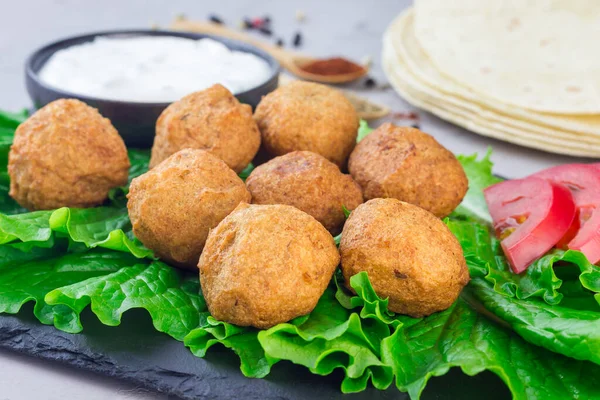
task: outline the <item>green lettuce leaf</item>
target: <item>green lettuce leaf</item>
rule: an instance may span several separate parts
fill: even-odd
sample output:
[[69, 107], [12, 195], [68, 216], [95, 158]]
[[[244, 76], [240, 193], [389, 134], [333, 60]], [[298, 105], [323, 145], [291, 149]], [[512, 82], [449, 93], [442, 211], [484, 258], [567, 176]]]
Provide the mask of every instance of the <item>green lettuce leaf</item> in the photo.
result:
[[45, 295], [44, 299], [46, 303], [52, 306], [66, 305], [72, 312], [68, 315], [55, 315], [54, 323], [59, 329], [71, 332], [79, 332], [83, 329], [79, 317], [82, 310], [88, 305], [102, 323], [109, 326], [119, 326], [123, 312], [133, 308], [142, 308], [148, 311], [157, 330], [168, 334], [178, 340], [183, 340], [184, 336], [199, 325], [199, 312], [206, 310], [203, 298], [199, 294], [198, 280], [160, 262], [154, 262], [149, 265], [140, 264], [138, 259], [138, 263], [123, 267], [108, 274], [88, 279], [52, 290]]
[[374, 130], [374, 129], [369, 126], [367, 122], [367, 121], [361, 119], [359, 125], [358, 133], [357, 138], [357, 142], [359, 142], [363, 139]]
[[[567, 251], [555, 249], [539, 259], [529, 266], [525, 273], [517, 275], [512, 272], [508, 264], [504, 258], [490, 267], [489, 272], [486, 278], [494, 284], [494, 288], [497, 292], [521, 299], [532, 297], [542, 297], [547, 304], [560, 304], [565, 295], [561, 289], [564, 280], [559, 277], [561, 270], [557, 275], [557, 269], [566, 269], [569, 265], [578, 269], [575, 275], [582, 289], [589, 291], [589, 295], [595, 297], [597, 306], [600, 301], [600, 268], [591, 264], [581, 252], [571, 250]], [[596, 306], [596, 311], [600, 311], [600, 307]], [[566, 294], [573, 294], [571, 285], [571, 291]]]
[[8, 161], [8, 156], [14, 133], [19, 124], [27, 118], [28, 112], [25, 110], [19, 113], [12, 113], [0, 111], [0, 213], [13, 214], [26, 212], [26, 210], [16, 203], [8, 194], [10, 187], [10, 182], [7, 169]]
[[382, 360], [393, 367], [397, 386], [401, 391], [408, 391], [412, 399], [418, 399], [428, 381], [431, 377], [443, 375], [452, 367], [460, 367], [464, 373], [471, 376], [486, 370], [493, 372], [504, 381], [516, 400], [542, 399], [546, 400], [574, 398], [583, 398], [587, 399], [600, 398], [600, 366], [587, 362], [570, 359], [529, 344], [515, 334], [497, 325], [478, 313], [463, 300], [461, 298], [447, 310], [411, 323], [406, 323], [382, 342]]
[[335, 300], [336, 291], [330, 287], [323, 295], [315, 309], [308, 318], [300, 318], [289, 323], [278, 325], [257, 335], [268, 359], [275, 360], [287, 360], [306, 367], [312, 372], [319, 375], [328, 375], [338, 368], [344, 370], [345, 374], [341, 388], [345, 394], [364, 390], [370, 380], [377, 389], [386, 389], [392, 382], [393, 375], [390, 368], [380, 360], [380, 342], [389, 335], [389, 328], [383, 323], [377, 320], [361, 320], [358, 314], [351, 312]]
[[196, 356], [203, 357], [211, 346], [219, 344], [231, 349], [240, 357], [241, 372], [250, 377], [262, 377], [267, 375], [272, 365], [281, 360], [286, 360], [308, 367], [314, 374], [327, 375], [337, 368], [343, 369], [346, 373], [342, 385], [342, 392], [354, 392], [364, 390], [370, 380], [374, 386], [383, 389], [392, 383], [391, 369], [381, 363], [379, 351], [381, 341], [391, 333], [389, 327], [375, 318], [364, 320], [344, 307], [335, 299], [341, 289], [336, 290], [331, 286], [326, 291], [313, 311], [309, 316], [300, 317], [286, 324], [280, 324], [270, 329], [261, 331], [256, 329], [239, 327], [216, 320], [207, 313], [201, 316], [200, 326], [192, 331], [186, 337], [184, 342]]
[[484, 280], [477, 278], [471, 282], [466, 290], [467, 294], [477, 299], [486, 309], [494, 314], [507, 324], [525, 340], [553, 351], [580, 360], [588, 360], [600, 365], [600, 313], [596, 311], [569, 308], [558, 305], [550, 305], [542, 301], [532, 299], [522, 300], [499, 293]]
[[23, 251], [19, 248], [21, 244], [0, 246], [0, 255], [2, 259], [0, 266], [0, 312], [13, 314], [18, 312], [24, 303], [34, 301], [34, 315], [44, 324], [52, 324], [56, 318], [65, 317], [55, 325], [59, 329], [71, 332], [75, 332], [73, 316], [60, 307], [54, 307], [44, 301], [46, 294], [55, 289], [84, 281], [87, 279], [109, 274], [139, 262], [135, 257], [126, 253], [103, 250], [96, 250], [83, 253], [65, 253], [66, 245], [62, 250], [58, 248], [49, 249], [34, 247]]
[[255, 167], [253, 163], [250, 163], [244, 170], [239, 173], [240, 178], [245, 181], [251, 173], [255, 168]]
[[30, 243], [43, 247], [52, 246], [56, 237], [67, 237], [71, 242], [75, 250], [78, 244], [82, 244], [84, 248], [90, 248], [101, 247], [130, 253], [139, 258], [153, 258], [153, 253], [142, 245], [140, 241], [131, 234], [131, 226], [126, 209], [111, 207], [101, 207], [86, 209], [70, 209], [65, 207], [54, 211], [42, 211], [12, 215], [6, 215], [0, 214], [0, 244], [10, 243], [16, 240]]
[[[531, 345], [514, 333], [499, 325], [487, 317], [492, 314], [479, 305], [470, 290], [447, 310], [419, 319], [402, 316], [395, 316], [387, 310], [387, 300], [379, 298], [375, 293], [365, 272], [351, 277], [351, 285], [358, 295], [350, 297], [338, 287], [338, 298], [342, 298], [341, 304], [349, 308], [361, 308], [360, 316], [375, 318], [392, 326], [395, 332], [381, 341], [381, 361], [393, 368], [396, 384], [399, 389], [408, 392], [413, 399], [419, 398], [430, 377], [444, 375], [451, 367], [460, 367], [463, 372], [471, 376], [486, 370], [493, 372], [504, 381], [515, 399], [540, 399], [595, 398], [600, 395], [600, 366], [584, 361], [577, 361], [551, 352], [541, 347]], [[482, 284], [488, 292], [494, 293], [485, 280], [476, 277], [475, 284]], [[562, 323], [557, 321], [556, 327]]]
[[[600, 268], [590, 263], [582, 253], [570, 250], [566, 251], [555, 249], [537, 260], [522, 274], [514, 274], [504, 256], [499, 242], [496, 238], [491, 227], [475, 222], [470, 222], [458, 220], [447, 220], [446, 224], [460, 242], [472, 277], [484, 277], [494, 285], [494, 290], [502, 294], [520, 299], [535, 298], [541, 298], [547, 303], [553, 305], [567, 301], [571, 304], [574, 297], [578, 298], [579, 303], [584, 297], [591, 301], [582, 305], [600, 312]], [[582, 304], [575, 306], [581, 308]], [[563, 286], [566, 280], [567, 285]]]
[[240, 327], [214, 319], [208, 312], [200, 313], [200, 322], [198, 327], [192, 330], [184, 339], [184, 343], [195, 356], [204, 357], [208, 349], [214, 345], [219, 344], [233, 351], [240, 359], [240, 370], [246, 377], [262, 378], [268, 375], [273, 364], [273, 360], [268, 359], [263, 348], [258, 340], [258, 330], [253, 328]]
[[468, 192], [462, 202], [452, 214], [451, 217], [461, 219], [481, 221], [490, 223], [491, 220], [483, 194], [483, 189], [493, 184], [500, 182], [502, 180], [494, 176], [492, 172], [493, 164], [490, 159], [491, 153], [490, 149], [487, 154], [479, 161], [477, 154], [469, 156], [458, 156], [459, 161], [463, 167], [468, 178], [469, 184]]

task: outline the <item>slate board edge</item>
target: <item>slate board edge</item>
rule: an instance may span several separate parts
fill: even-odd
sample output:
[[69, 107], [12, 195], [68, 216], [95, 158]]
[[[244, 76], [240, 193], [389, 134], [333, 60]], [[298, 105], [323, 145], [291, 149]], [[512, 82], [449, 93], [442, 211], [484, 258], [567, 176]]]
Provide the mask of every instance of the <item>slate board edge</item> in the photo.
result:
[[[83, 370], [101, 374], [108, 377], [125, 381], [164, 394], [192, 400], [200, 398], [195, 394], [190, 396], [189, 386], [201, 383], [201, 379], [191, 374], [167, 370], [160, 368], [148, 368], [142, 371], [120, 365], [106, 355], [87, 350], [75, 352], [65, 347], [56, 347], [56, 341], [46, 334], [34, 339], [30, 332], [30, 328], [23, 327], [21, 328], [7, 329], [3, 326], [0, 330], [0, 348], [41, 359], [53, 361]], [[167, 375], [171, 380], [180, 380], [178, 385], [167, 384], [164, 379]], [[214, 396], [206, 396], [205, 398], [214, 398]]]

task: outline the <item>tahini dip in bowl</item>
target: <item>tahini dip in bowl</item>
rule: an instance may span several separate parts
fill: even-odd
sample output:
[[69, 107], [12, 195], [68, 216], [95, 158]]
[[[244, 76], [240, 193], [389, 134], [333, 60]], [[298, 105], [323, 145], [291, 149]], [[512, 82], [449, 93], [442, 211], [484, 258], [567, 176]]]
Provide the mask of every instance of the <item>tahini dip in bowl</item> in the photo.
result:
[[70, 38], [52, 43], [34, 52], [26, 62], [26, 87], [36, 109], [60, 98], [77, 98], [98, 109], [101, 114], [110, 119], [129, 147], [150, 147], [153, 141], [156, 120], [162, 111], [171, 103], [192, 92], [204, 89], [216, 83], [221, 83], [235, 94], [240, 101], [255, 107], [263, 96], [274, 90], [278, 84], [279, 65], [270, 55], [253, 46], [227, 39], [194, 33], [146, 30], [100, 32]]

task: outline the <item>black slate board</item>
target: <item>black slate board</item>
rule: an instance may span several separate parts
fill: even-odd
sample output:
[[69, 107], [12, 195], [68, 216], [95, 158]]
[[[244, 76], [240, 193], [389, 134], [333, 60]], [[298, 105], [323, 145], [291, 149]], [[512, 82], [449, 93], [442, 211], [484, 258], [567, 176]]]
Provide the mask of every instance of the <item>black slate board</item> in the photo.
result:
[[[184, 399], [225, 399], [240, 398], [249, 399], [338, 399], [351, 400], [408, 399], [407, 395], [392, 387], [385, 392], [370, 388], [360, 394], [344, 395], [340, 393], [341, 371], [325, 377], [312, 375], [306, 368], [283, 362], [276, 365], [267, 379], [248, 379], [241, 374], [237, 357], [228, 350], [221, 347], [212, 347], [205, 359], [196, 358], [179, 342], [154, 330], [148, 315], [144, 310], [133, 310], [125, 314], [120, 327], [109, 327], [101, 324], [88, 309], [81, 314], [85, 333], [75, 335], [62, 332], [51, 326], [44, 326], [35, 319], [30, 303], [17, 315], [0, 315], [0, 347], [45, 359], [53, 360], [97, 373], [129, 381], [141, 387]], [[468, 377], [454, 367], [447, 375], [432, 380], [422, 396], [423, 400], [480, 399], [485, 396], [486, 400], [507, 399], [511, 396], [503, 383], [493, 374], [485, 372], [474, 377]]]

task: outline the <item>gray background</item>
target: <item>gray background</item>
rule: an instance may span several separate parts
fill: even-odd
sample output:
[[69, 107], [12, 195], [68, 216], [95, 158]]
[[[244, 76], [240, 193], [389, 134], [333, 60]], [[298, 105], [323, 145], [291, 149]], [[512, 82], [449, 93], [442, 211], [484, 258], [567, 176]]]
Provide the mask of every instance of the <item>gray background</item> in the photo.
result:
[[[356, 1], [346, 0], [333, 1], [305, 0], [300, 2], [267, 0], [222, 0], [216, 1], [186, 0], [167, 1], [149, 0], [130, 0], [76, 1], [72, 0], [30, 1], [5, 0], [0, 3], [1, 22], [0, 27], [0, 109], [17, 110], [30, 105], [23, 83], [23, 65], [26, 58], [34, 49], [50, 41], [71, 35], [99, 30], [121, 28], [147, 28], [155, 23], [165, 27], [177, 15], [183, 13], [191, 19], [205, 19], [211, 12], [219, 15], [234, 27], [243, 16], [272, 15], [274, 32], [289, 43], [294, 32], [302, 31], [304, 40], [302, 51], [317, 56], [343, 55], [358, 60], [368, 56], [373, 57], [373, 76], [380, 82], [385, 81], [379, 62], [382, 34], [393, 18], [412, 2], [403, 0]], [[0, 352], [0, 400], [9, 399], [152, 399], [161, 397], [127, 385], [83, 372], [5, 352]], [[432, 134], [442, 143], [456, 153], [484, 153], [489, 146], [494, 148], [495, 173], [508, 177], [520, 177], [548, 166], [577, 160], [527, 149], [479, 136], [454, 126], [426, 113], [421, 113], [421, 129]], [[347, 88], [388, 106], [394, 111], [406, 111], [414, 109], [397, 96], [392, 90], [370, 91], [354, 87]], [[297, 9], [306, 13], [306, 22], [300, 23], [294, 19]]]

